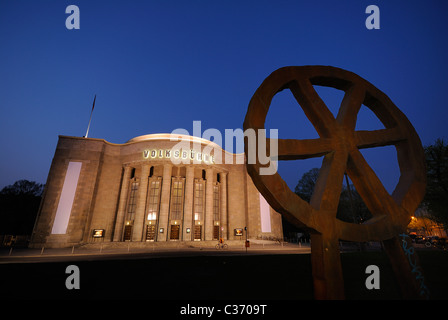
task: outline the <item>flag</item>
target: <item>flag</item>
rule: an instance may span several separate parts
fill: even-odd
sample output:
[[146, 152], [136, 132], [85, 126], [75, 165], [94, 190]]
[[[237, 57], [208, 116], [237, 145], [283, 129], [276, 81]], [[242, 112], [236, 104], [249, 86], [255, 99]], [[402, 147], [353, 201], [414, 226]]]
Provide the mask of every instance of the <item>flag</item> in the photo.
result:
[[95, 104], [96, 98], [96, 93], [95, 95], [92, 108], [91, 113], [93, 112]]
[[96, 97], [96, 93], [95, 95], [92, 108], [89, 121], [88, 127], [86, 133], [87, 134], [83, 137], [87, 138], [88, 136], [88, 134], [89, 130], [92, 117], [93, 112], [95, 105]]

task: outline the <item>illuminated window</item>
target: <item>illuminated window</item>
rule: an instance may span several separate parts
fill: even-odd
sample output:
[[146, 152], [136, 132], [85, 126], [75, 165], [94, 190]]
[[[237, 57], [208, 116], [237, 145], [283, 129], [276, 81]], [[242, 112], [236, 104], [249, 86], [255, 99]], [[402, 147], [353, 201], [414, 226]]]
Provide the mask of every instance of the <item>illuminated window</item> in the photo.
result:
[[156, 179], [158, 180], [150, 181], [150, 188], [148, 196], [147, 220], [156, 220], [159, 210], [160, 197], [160, 193], [161, 179], [160, 178]]
[[131, 185], [129, 197], [127, 212], [127, 220], [133, 220], [136, 208], [136, 201], [138, 186], [138, 182], [134, 182], [136, 181], [132, 182], [131, 181]]
[[172, 186], [171, 205], [171, 219], [174, 220], [178, 220], [182, 219], [183, 207], [183, 180], [180, 178], [173, 178]]
[[204, 182], [197, 179], [195, 180], [194, 201], [194, 219], [195, 221], [199, 221], [203, 219], [203, 209], [204, 189]]
[[213, 211], [214, 221], [219, 221], [219, 185], [214, 185], [213, 188]]

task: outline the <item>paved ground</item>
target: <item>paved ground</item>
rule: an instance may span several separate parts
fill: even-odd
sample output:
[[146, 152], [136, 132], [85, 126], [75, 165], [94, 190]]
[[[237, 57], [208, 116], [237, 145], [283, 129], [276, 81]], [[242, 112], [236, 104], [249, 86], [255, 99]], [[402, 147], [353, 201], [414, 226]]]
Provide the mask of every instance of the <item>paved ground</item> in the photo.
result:
[[[17, 263], [52, 262], [77, 261], [87, 260], [85, 261], [116, 259], [140, 259], [167, 257], [209, 256], [242, 255], [290, 254], [311, 254], [310, 243], [277, 243], [270, 241], [252, 241], [249, 248], [245, 249], [244, 242], [228, 242], [229, 246], [227, 249], [215, 249], [216, 241], [209, 241], [193, 246], [183, 243], [140, 243], [136, 244], [120, 243], [89, 244], [81, 247], [63, 248], [53, 248], [33, 249], [22, 247], [4, 247], [0, 248], [0, 264]], [[362, 249], [359, 243], [340, 242], [341, 253], [347, 252], [370, 251], [382, 251], [381, 244], [377, 242], [366, 243]], [[422, 244], [414, 244], [415, 248], [421, 250], [431, 250], [434, 248], [427, 248]]]
[[289, 254], [308, 254], [311, 252], [309, 244], [267, 244], [263, 243], [255, 244], [251, 243], [250, 247], [246, 249], [243, 245], [232, 245], [227, 249], [217, 249], [213, 246], [193, 247], [184, 246], [178, 247], [171, 245], [166, 246], [162, 245], [149, 245], [142, 248], [123, 245], [119, 247], [112, 247], [97, 245], [78, 248], [40, 249], [18, 248], [0, 248], [0, 264], [19, 263], [52, 262], [75, 261], [85, 261], [116, 259], [142, 259], [166, 257], [208, 256], [243, 255]]

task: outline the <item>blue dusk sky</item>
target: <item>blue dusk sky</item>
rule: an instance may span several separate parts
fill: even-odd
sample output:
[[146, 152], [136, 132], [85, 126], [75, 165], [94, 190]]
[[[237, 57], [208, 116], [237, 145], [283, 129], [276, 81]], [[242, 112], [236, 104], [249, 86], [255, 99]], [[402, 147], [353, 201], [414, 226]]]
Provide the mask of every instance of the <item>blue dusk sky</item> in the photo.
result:
[[[168, 133], [181, 127], [193, 134], [193, 121], [201, 121], [202, 131], [216, 127], [224, 136], [224, 130], [241, 128], [252, 95], [266, 77], [279, 67], [307, 65], [331, 65], [351, 71], [366, 79], [389, 96], [411, 121], [425, 146], [440, 138], [448, 139], [446, 99], [448, 69], [447, 1], [369, 1], [322, 1], [223, 1], [201, 0], [177, 1], [78, 1], [44, 0], [40, 1], [0, 0], [0, 189], [22, 178], [45, 183], [59, 135], [83, 137], [86, 131], [94, 96], [97, 95], [89, 136], [115, 143], [123, 143], [136, 136], [153, 133]], [[317, 134], [288, 90], [275, 95], [266, 124], [266, 128], [279, 129], [279, 138], [318, 138]], [[364, 150], [364, 155], [390, 192], [400, 176], [393, 146]], [[279, 162], [279, 171], [292, 190], [303, 173], [314, 167], [320, 167], [321, 159]], [[336, 113], [343, 93], [335, 89], [319, 87], [318, 91], [331, 110]], [[364, 107], [359, 113], [357, 129], [380, 129], [383, 125]], [[367, 18], [366, 7], [374, 3], [380, 10], [380, 30], [368, 30], [364, 24]], [[68, 5], [78, 5], [80, 12], [80, 29], [66, 29], [66, 10]]]

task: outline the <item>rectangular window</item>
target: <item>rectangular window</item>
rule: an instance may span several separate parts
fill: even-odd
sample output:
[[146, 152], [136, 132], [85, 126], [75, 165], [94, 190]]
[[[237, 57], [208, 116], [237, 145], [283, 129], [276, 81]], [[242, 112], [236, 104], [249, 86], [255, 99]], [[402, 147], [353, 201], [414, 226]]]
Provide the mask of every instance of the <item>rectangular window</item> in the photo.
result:
[[136, 208], [136, 202], [138, 186], [138, 182], [133, 181], [132, 183], [131, 181], [131, 185], [129, 197], [127, 215], [127, 220], [133, 220]]
[[68, 224], [71, 213], [74, 200], [79, 178], [80, 173], [82, 165], [82, 162], [69, 162], [58, 205], [52, 229], [52, 234], [66, 234]]
[[197, 221], [201, 221], [203, 218], [203, 206], [204, 188], [204, 184], [201, 180], [197, 180], [195, 181], [194, 200], [194, 220]]
[[261, 228], [261, 232], [271, 232], [270, 210], [271, 209], [269, 205], [265, 199], [261, 194], [259, 194], [260, 208]]
[[179, 179], [178, 181], [177, 178], [173, 178], [172, 186], [171, 205], [171, 220], [180, 220], [182, 219], [183, 205], [183, 181]]
[[160, 188], [161, 182], [159, 178], [158, 180], [152, 181], [150, 183], [150, 189], [148, 197], [148, 205], [147, 216], [147, 220], [157, 220], [158, 212], [159, 212], [160, 194]]
[[220, 186], [216, 185], [214, 186], [213, 187], [213, 216], [214, 221], [219, 221], [219, 187]]

